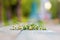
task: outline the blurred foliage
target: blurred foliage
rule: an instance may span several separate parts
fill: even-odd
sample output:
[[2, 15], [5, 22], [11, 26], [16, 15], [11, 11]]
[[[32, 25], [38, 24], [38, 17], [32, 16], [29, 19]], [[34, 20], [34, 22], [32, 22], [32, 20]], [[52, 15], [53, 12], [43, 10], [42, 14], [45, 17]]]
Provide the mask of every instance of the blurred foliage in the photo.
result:
[[[2, 0], [3, 9], [2, 9], [2, 21], [3, 21], [4, 25], [8, 25], [9, 24], [8, 16], [7, 16], [7, 8], [11, 7], [11, 5], [15, 5], [17, 3], [17, 0]], [[12, 23], [16, 23], [17, 21], [16, 17], [14, 16], [14, 18], [12, 19]], [[14, 15], [11, 13], [12, 15]], [[10, 10], [10, 9], [9, 9]], [[13, 21], [14, 20], [14, 21]]]
[[17, 2], [17, 0], [10, 0], [10, 3], [11, 5], [15, 5]]
[[52, 5], [51, 11], [52, 15], [53, 20], [54, 19], [57, 18], [58, 15], [57, 14], [58, 8], [57, 10], [58, 7], [57, 6], [58, 0], [50, 0], [50, 1]]
[[7, 18], [6, 10], [3, 8], [2, 11], [2, 19], [3, 23], [5, 26], [9, 24]]
[[39, 8], [40, 3], [40, 0], [28, 0], [30, 1], [26, 0], [22, 0], [21, 5], [22, 10], [23, 22], [26, 22], [28, 19], [32, 10], [32, 3], [35, 2], [36, 2]]
[[[32, 6], [32, 3], [35, 1], [37, 4], [39, 8], [40, 4], [40, 0], [25, 0], [21, 0], [21, 6], [20, 6], [22, 10], [22, 14], [23, 18], [22, 16], [23, 20], [27, 20], [26, 19], [28, 20], [29, 15], [31, 12], [32, 7], [31, 9]], [[3, 11], [2, 15], [3, 21], [6, 25], [6, 22], [8, 24], [7, 11], [7, 9], [5, 8], [12, 6], [10, 5], [14, 5], [19, 1], [17, 0], [3, 0], [2, 4], [3, 2], [2, 6], [3, 4], [3, 8], [2, 11], [3, 9], [2, 13]], [[16, 19], [14, 18], [11, 20], [15, 23], [17, 18]], [[14, 20], [15, 21], [13, 21], [13, 20]]]
[[28, 17], [31, 12], [32, 3], [35, 1], [35, 3], [36, 1], [38, 6], [40, 1], [38, 0], [28, 0], [30, 1], [26, 0], [22, 0], [22, 7], [23, 15], [24, 17]]

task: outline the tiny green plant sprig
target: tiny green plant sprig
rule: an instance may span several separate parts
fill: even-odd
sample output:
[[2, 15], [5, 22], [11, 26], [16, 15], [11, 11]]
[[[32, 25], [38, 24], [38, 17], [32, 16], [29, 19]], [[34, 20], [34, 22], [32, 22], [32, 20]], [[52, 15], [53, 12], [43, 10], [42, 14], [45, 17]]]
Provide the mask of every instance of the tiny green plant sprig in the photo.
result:
[[14, 25], [12, 30], [47, 30], [46, 27], [40, 26], [41, 25], [31, 24], [26, 24], [28, 25], [20, 26], [17, 27], [15, 26]]

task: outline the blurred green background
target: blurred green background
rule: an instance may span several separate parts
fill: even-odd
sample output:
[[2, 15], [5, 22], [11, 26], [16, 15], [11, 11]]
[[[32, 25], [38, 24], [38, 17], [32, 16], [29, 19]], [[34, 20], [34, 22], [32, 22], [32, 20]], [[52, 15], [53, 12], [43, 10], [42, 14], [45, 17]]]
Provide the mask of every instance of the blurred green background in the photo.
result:
[[[23, 22], [27, 22], [29, 18], [29, 16], [31, 12], [32, 8], [31, 10], [32, 4], [34, 1], [37, 3], [38, 7], [39, 10], [40, 4], [40, 0], [0, 0], [0, 7], [1, 9], [0, 10], [2, 10], [0, 14], [1, 16], [0, 20], [5, 24], [9, 24], [9, 22], [13, 24], [20, 22], [18, 21]], [[58, 13], [57, 15], [58, 11], [60, 11], [60, 2], [57, 1], [59, 0], [50, 0], [50, 1], [52, 5], [52, 6], [51, 10], [48, 11], [50, 11], [52, 15], [52, 19], [58, 18]], [[20, 15], [20, 16], [19, 17], [19, 15]], [[59, 13], [60, 13], [60, 12], [59, 12]]]

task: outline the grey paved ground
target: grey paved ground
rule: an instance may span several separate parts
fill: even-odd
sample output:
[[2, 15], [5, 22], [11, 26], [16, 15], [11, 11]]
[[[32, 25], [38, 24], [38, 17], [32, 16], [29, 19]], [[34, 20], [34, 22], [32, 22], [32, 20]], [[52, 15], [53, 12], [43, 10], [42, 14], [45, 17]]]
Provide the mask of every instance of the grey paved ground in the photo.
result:
[[35, 31], [24, 30], [26, 31], [22, 31], [22, 33], [18, 36], [16, 40], [60, 40], [60, 34], [59, 33], [51, 32], [49, 32], [45, 31], [47, 32], [39, 31], [33, 30]]
[[46, 27], [47, 28], [50, 30], [52, 30], [56, 32], [59, 32], [60, 34], [60, 24], [56, 24], [50, 23], [51, 24], [47, 24]]
[[[41, 39], [41, 40], [59, 40], [60, 39], [60, 34], [59, 33], [60, 33], [60, 25], [57, 25], [52, 23], [49, 23], [44, 26], [47, 27], [48, 30], [51, 30], [52, 32], [56, 32], [56, 33], [42, 33], [38, 31], [38, 32], [35, 31], [35, 32], [32, 32], [32, 35], [31, 35], [31, 32], [28, 31], [24, 31], [21, 33], [21, 36], [19, 35], [19, 37], [17, 38], [17, 40], [20, 40], [21, 38], [23, 38], [22, 40], [25, 40], [25, 39], [27, 40], [28, 39], [28, 40], [40, 40]], [[12, 30], [9, 30], [9, 27], [0, 27], [0, 40], [15, 40], [16, 36], [20, 31], [14, 30], [13, 32]], [[28, 38], [26, 39], [26, 38]], [[36, 39], [35, 39], [36, 38]], [[54, 39], [55, 38], [55, 39]]]

